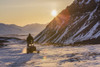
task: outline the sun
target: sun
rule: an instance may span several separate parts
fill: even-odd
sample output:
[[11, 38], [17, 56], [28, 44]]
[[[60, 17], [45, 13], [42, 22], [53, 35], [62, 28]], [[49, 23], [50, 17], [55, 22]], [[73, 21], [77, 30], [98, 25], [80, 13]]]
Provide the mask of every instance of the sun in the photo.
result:
[[54, 17], [58, 16], [57, 15], [57, 11], [56, 10], [52, 10], [51, 15]]

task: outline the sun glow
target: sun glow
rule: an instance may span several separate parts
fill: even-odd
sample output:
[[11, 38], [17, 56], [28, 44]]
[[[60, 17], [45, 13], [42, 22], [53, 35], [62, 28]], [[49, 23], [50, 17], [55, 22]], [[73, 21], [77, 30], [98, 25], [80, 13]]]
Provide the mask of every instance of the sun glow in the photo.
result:
[[56, 10], [52, 10], [51, 15], [54, 17], [58, 16], [57, 15], [57, 11]]

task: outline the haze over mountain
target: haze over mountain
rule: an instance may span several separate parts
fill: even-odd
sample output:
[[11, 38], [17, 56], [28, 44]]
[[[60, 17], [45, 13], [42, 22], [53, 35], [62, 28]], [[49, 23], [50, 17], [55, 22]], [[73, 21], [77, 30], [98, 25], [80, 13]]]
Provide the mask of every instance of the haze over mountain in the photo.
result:
[[6, 24], [0, 23], [0, 34], [29, 34], [27, 33], [37, 34], [41, 31], [46, 27], [46, 24], [40, 24], [34, 23], [36, 24], [30, 24], [23, 27], [12, 24]]
[[96, 44], [100, 43], [100, 0], [74, 0], [74, 2], [69, 6], [65, 8], [67, 9], [65, 9], [56, 17], [52, 20], [42, 32], [35, 37], [35, 41], [39, 43], [50, 43], [65, 44], [65, 45], [68, 44], [73, 44], [77, 43], [81, 44], [79, 43], [86, 44]]
[[23, 27], [23, 30], [27, 33], [35, 33], [36, 34], [40, 32], [45, 28], [47, 24], [40, 24], [36, 23], [34, 24], [29, 24]]

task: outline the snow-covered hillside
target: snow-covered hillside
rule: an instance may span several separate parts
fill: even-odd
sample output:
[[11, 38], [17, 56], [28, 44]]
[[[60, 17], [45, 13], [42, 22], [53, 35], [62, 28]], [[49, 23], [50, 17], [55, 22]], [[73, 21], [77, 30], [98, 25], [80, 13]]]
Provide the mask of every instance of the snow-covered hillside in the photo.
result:
[[68, 44], [80, 43], [85, 44], [94, 44], [92, 43], [96, 44], [100, 43], [100, 0], [74, 0], [74, 2], [60, 13], [59, 15], [52, 20], [42, 32], [35, 37], [35, 41], [39, 43], [53, 43]]
[[25, 53], [25, 49], [26, 45], [24, 44], [11, 44], [11, 45], [1, 48], [0, 49], [0, 67], [99, 67], [100, 65], [100, 45], [83, 46], [77, 47], [73, 47], [69, 46], [65, 47], [61, 47], [47, 46], [42, 46], [35, 44], [35, 45], [40, 52], [39, 54], [34, 53], [32, 54], [27, 54]]

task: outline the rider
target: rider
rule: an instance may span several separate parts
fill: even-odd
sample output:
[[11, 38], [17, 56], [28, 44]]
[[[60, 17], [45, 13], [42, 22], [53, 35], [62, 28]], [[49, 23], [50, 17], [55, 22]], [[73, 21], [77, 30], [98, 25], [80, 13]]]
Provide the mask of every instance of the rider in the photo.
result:
[[[30, 33], [27, 38], [27, 55], [29, 53], [33, 53], [33, 51], [37, 51], [35, 46], [33, 45], [34, 41], [33, 37], [32, 37]], [[39, 52], [40, 51], [36, 52], [39, 53]]]
[[32, 36], [31, 35], [30, 33], [27, 38], [27, 46], [29, 46], [29, 44], [33, 44], [34, 40]]

